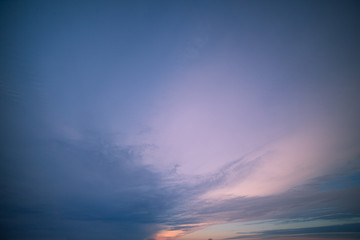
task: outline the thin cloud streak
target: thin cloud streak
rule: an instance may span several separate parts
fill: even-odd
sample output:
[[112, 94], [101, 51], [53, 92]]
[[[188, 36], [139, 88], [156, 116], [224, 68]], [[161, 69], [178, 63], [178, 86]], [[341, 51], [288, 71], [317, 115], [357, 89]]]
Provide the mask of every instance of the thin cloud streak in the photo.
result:
[[303, 238], [318, 238], [322, 239], [331, 238], [356, 239], [358, 239], [360, 235], [359, 229], [360, 225], [359, 223], [355, 223], [349, 224], [330, 226], [322, 227], [302, 228], [292, 229], [274, 230], [270, 230], [261, 232], [256, 232], [249, 236], [239, 236], [231, 238], [225, 238], [228, 239], [241, 239], [245, 238], [264, 239], [292, 238], [296, 237]]

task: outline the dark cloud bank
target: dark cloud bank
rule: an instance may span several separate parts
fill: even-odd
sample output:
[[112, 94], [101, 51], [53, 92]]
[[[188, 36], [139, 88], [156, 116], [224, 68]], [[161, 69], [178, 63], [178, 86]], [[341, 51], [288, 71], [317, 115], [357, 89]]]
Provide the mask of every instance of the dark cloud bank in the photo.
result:
[[[358, 239], [360, 236], [360, 230], [359, 232], [360, 225], [358, 222], [353, 224], [347, 224], [331, 226], [321, 227], [302, 228], [294, 229], [275, 230], [271, 230], [260, 232], [255, 232], [251, 237], [254, 237], [262, 239], [278, 239], [299, 237], [306, 238], [319, 238], [342, 239]], [[239, 237], [227, 238], [228, 239], [244, 239], [249, 238], [249, 236], [237, 236]]]
[[[1, 227], [2, 239], [120, 239], [143, 239], [153, 234], [158, 230], [156, 225], [160, 220], [164, 211], [174, 204], [175, 199], [161, 185], [159, 176], [145, 167], [138, 166], [134, 161], [136, 157], [130, 148], [118, 149], [104, 143], [102, 138], [95, 135], [84, 141], [70, 141], [65, 139], [33, 138], [22, 133], [17, 137], [3, 139], [2, 143], [1, 209]], [[43, 131], [42, 127], [31, 125], [39, 131]], [[6, 133], [15, 129], [6, 129]]]

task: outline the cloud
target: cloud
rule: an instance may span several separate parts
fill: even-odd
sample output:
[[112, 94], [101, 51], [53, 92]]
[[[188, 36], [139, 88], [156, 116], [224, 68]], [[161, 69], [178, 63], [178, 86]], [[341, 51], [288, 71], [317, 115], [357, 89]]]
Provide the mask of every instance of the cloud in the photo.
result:
[[291, 229], [271, 230], [260, 232], [256, 232], [246, 236], [240, 236], [228, 238], [225, 239], [240, 239], [244, 238], [265, 239], [292, 238], [294, 237], [309, 238], [326, 238], [357, 239], [360, 237], [360, 233], [359, 229], [360, 225], [359, 223], [354, 223], [352, 224], [347, 224], [330, 226], [320, 227], [301, 228]]
[[260, 150], [250, 154], [244, 157], [227, 170], [227, 174], [225, 181], [221, 184], [219, 184], [218, 189], [214, 189], [205, 194], [204, 198], [217, 198], [243, 196], [263, 196], [277, 194], [303, 184], [310, 180], [326, 174], [333, 171], [337, 168], [351, 164], [355, 161], [357, 155], [359, 154], [357, 149], [347, 149], [347, 146], [340, 150], [338, 146], [350, 144], [353, 140], [342, 137], [338, 135], [334, 136], [332, 132], [336, 127], [331, 128], [327, 127], [325, 129], [321, 126], [313, 126], [309, 129], [303, 129], [301, 131], [274, 142], [264, 147]]
[[[199, 191], [192, 191], [191, 187], [187, 187], [186, 194], [179, 197], [187, 200], [182, 204], [176, 205], [176, 211], [171, 213], [168, 223], [176, 229], [183, 229], [187, 234], [179, 239], [195, 239], [207, 237], [213, 231], [211, 225], [216, 226], [220, 224], [229, 225], [229, 229], [225, 230], [219, 227], [217, 233], [232, 235], [230, 230], [235, 228], [230, 226], [234, 223], [244, 223], [256, 221], [268, 221], [280, 226], [290, 222], [299, 227], [303, 224], [316, 222], [324, 225], [339, 224], [345, 223], [349, 220], [356, 221], [360, 216], [360, 210], [356, 203], [359, 201], [357, 194], [360, 190], [358, 186], [353, 184], [343, 188], [332, 188], [325, 191], [321, 191], [323, 183], [336, 181], [339, 175], [347, 176], [349, 171], [343, 172], [340, 170], [334, 172], [326, 177], [316, 178], [302, 185], [281, 193], [267, 196], [247, 197], [236, 197], [224, 199], [213, 199], [199, 198], [209, 189], [214, 188], [210, 179], [203, 181], [211, 183], [192, 186]], [[195, 223], [208, 223], [201, 226], [190, 226]], [[180, 227], [184, 224], [188, 224], [189, 227]], [[181, 193], [181, 186], [177, 186]], [[216, 180], [213, 184], [219, 183]], [[354, 169], [355, 172], [359, 170]]]
[[161, 176], [136, 163], [136, 152], [130, 148], [120, 148], [95, 134], [91, 134], [79, 140], [67, 139], [60, 136], [48, 134], [46, 140], [31, 136], [31, 141], [26, 141], [15, 147], [22, 148], [21, 152], [13, 152], [8, 149], [1, 151], [6, 155], [2, 179], [6, 191], [2, 191], [1, 205], [2, 221], [2, 233], [4, 238], [35, 239], [49, 238], [54, 239], [102, 239], [143, 239], [154, 234], [160, 229], [161, 217], [166, 210], [172, 206], [176, 196], [169, 196], [166, 188], [162, 187]]

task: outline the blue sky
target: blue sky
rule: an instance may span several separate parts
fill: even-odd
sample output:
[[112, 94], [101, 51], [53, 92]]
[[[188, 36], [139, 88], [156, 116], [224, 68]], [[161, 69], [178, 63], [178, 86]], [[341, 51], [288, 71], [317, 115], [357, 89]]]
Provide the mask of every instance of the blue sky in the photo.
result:
[[360, 169], [360, 109], [359, 102], [360, 52], [359, 3], [355, 1], [1, 1], [0, 8], [1, 113], [0, 212], [1, 239], [137, 239], [141, 240], [262, 239], [358, 239], [360, 219], [359, 199]]

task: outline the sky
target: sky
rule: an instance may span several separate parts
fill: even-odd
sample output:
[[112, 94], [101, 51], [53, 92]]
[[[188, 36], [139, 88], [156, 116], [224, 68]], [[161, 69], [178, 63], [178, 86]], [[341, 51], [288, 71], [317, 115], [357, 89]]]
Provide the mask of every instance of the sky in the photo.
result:
[[13, 240], [114, 240], [165, 240], [292, 239], [297, 240], [360, 239], [360, 6], [359, 1], [295, 1], [266, 0], [214, 1], [90, 1], [2, 0], [0, 4], [0, 120], [0, 239]]

